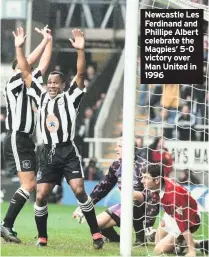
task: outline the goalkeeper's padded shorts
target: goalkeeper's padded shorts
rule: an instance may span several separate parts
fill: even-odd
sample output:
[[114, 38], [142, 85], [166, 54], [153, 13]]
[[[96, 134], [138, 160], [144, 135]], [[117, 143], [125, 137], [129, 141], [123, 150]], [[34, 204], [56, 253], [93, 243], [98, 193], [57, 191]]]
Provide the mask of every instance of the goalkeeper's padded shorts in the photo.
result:
[[117, 204], [115, 205], [114, 205], [110, 207], [106, 210], [106, 214], [107, 212], [116, 223], [117, 226], [120, 227], [120, 222], [121, 208], [121, 204]]

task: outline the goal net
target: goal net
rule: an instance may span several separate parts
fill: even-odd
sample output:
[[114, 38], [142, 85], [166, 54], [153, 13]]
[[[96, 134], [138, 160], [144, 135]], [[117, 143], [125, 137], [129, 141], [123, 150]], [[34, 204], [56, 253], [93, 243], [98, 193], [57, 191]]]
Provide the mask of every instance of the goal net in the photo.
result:
[[[146, 157], [149, 162], [154, 163], [160, 162], [163, 163], [165, 175], [189, 190], [193, 198], [197, 200], [199, 209], [201, 213], [201, 223], [199, 228], [194, 234], [195, 240], [204, 240], [208, 239], [209, 224], [208, 226], [209, 204], [209, 148], [208, 133], [209, 125], [208, 118], [209, 104], [208, 106], [209, 98], [208, 78], [209, 70], [208, 44], [209, 36], [209, 9], [207, 5], [207, 1], [201, 0], [140, 0], [140, 9], [204, 9], [204, 26], [203, 30], [204, 54], [203, 74], [204, 80], [203, 84], [142, 84], [140, 71], [141, 69], [140, 50], [141, 44], [139, 30], [138, 57], [136, 108], [135, 133], [137, 142], [136, 151], [138, 156]], [[150, 226], [146, 231], [148, 237], [148, 241], [145, 245], [146, 255], [153, 255], [153, 246], [149, 239], [152, 241], [153, 230]], [[159, 214], [156, 218], [154, 227], [155, 230], [162, 221], [164, 212], [161, 208]], [[184, 249], [180, 242], [174, 249], [174, 254], [177, 255]], [[198, 249], [196, 255], [208, 255]], [[136, 239], [140, 231], [135, 231]], [[145, 214], [145, 223], [149, 216]], [[140, 251], [140, 255], [143, 255], [143, 251]], [[135, 204], [135, 207], [139, 205]]]

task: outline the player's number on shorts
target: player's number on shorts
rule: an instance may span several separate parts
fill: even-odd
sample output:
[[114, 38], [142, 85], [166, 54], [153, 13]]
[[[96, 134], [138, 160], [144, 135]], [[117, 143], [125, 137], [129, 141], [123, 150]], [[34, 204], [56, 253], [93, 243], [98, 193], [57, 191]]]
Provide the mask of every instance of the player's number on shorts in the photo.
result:
[[147, 78], [164, 78], [164, 76], [163, 72], [145, 72], [146, 79]]

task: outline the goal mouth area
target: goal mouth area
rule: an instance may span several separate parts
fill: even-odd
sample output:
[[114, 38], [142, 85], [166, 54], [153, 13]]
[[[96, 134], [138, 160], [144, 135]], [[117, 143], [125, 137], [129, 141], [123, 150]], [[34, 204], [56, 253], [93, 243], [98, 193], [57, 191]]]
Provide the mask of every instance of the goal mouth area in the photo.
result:
[[[150, 122], [150, 108], [154, 109], [155, 112], [159, 114], [161, 107], [166, 113], [170, 109], [161, 104], [152, 104], [151, 98], [153, 95], [160, 96], [164, 94], [157, 92], [153, 93], [155, 85], [147, 85], [140, 83], [141, 74], [136, 73], [139, 80], [136, 90], [138, 94], [136, 98], [139, 102], [141, 92], [142, 94], [143, 105], [137, 104], [136, 111], [142, 112], [136, 114], [135, 125], [139, 127], [135, 133], [136, 136], [143, 137], [145, 144], [141, 147], [137, 147], [136, 150], [142, 150], [146, 148], [150, 151], [149, 145], [158, 137], [162, 137], [169, 144], [165, 146], [172, 155], [174, 160], [178, 160], [180, 163], [174, 163], [171, 178], [175, 180], [178, 184], [180, 182], [177, 177], [181, 171], [187, 170], [189, 174], [187, 178], [189, 182], [185, 186], [192, 196], [198, 203], [198, 207], [202, 215], [201, 226], [194, 235], [195, 240], [199, 239], [203, 240], [208, 238], [208, 226], [209, 207], [207, 203], [209, 199], [208, 171], [209, 167], [206, 161], [209, 159], [207, 138], [201, 139], [198, 137], [197, 141], [191, 142], [191, 138], [186, 142], [175, 137], [167, 139], [162, 132], [163, 129], [171, 129], [174, 124], [167, 123], [163, 120], [153, 121]], [[209, 7], [202, 4], [192, 3], [186, 0], [157, 0], [145, 1], [141, 0], [140, 8], [156, 12], [162, 9], [170, 9], [172, 13], [176, 9], [197, 10], [202, 9], [204, 14], [203, 18], [204, 22], [204, 30], [203, 37], [207, 38], [209, 29], [205, 30], [205, 25], [208, 26], [209, 18]], [[203, 133], [208, 133], [208, 116], [203, 116], [200, 119], [200, 113], [194, 113], [198, 122], [196, 126], [189, 125], [190, 131], [194, 131], [198, 134]], [[190, 166], [186, 166], [189, 162], [183, 167], [182, 165], [184, 161], [191, 153], [190, 159], [195, 158], [200, 161], [201, 157], [201, 154], [205, 155], [205, 165], [200, 169], [193, 165], [193, 160], [191, 161]], [[199, 92], [207, 94], [208, 90], [208, 72], [204, 72], [204, 85]], [[193, 84], [180, 84], [180, 86], [190, 88], [192, 93], [196, 90], [194, 81]], [[155, 229], [158, 225], [163, 216], [163, 212], [156, 218]], [[209, 66], [208, 53], [203, 62], [207, 70]], [[192, 100], [191, 108], [192, 108], [199, 104], [196, 99], [191, 98]], [[189, 179], [193, 176], [199, 178], [199, 183], [193, 182]], [[141, 43], [139, 40], [138, 45], [139, 53], [138, 65], [140, 68], [140, 51]], [[208, 108], [208, 104], [205, 99], [201, 104], [202, 104], [206, 110]], [[183, 114], [180, 104], [176, 111], [179, 114]], [[163, 166], [168, 169], [172, 166], [165, 163]], [[146, 128], [145, 133], [142, 129], [143, 124], [146, 124]], [[147, 246], [147, 256], [151, 253], [149, 248]], [[148, 242], [148, 246], [150, 245], [155, 246], [152, 242]], [[145, 214], [145, 218], [149, 219], [149, 215]], [[159, 83], [159, 86], [164, 86], [164, 83]], [[173, 251], [174, 254], [178, 255], [180, 253]], [[208, 254], [202, 253], [203, 257]], [[180, 101], [183, 100], [180, 95]], [[198, 249], [198, 255], [201, 253]], [[197, 197], [198, 192], [201, 194]], [[163, 151], [163, 147], [159, 150]], [[187, 252], [187, 247], [184, 251]], [[185, 149], [185, 156], [183, 152]], [[156, 152], [159, 151], [155, 149]]]

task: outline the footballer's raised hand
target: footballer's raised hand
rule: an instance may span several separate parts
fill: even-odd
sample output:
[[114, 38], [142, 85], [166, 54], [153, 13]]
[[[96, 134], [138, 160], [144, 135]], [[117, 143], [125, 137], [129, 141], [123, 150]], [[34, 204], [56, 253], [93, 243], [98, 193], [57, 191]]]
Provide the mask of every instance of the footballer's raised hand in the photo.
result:
[[69, 39], [73, 47], [77, 49], [78, 50], [84, 50], [85, 46], [85, 42], [84, 33], [79, 30], [81, 29], [75, 29], [71, 31], [73, 32], [72, 33], [74, 40], [70, 38]]
[[18, 27], [16, 30], [16, 34], [14, 31], [12, 32], [15, 39], [15, 47], [22, 47], [24, 45], [26, 37], [27, 37], [24, 32], [24, 29], [22, 27]]
[[42, 29], [40, 29], [36, 27], [35, 30], [37, 32], [43, 36], [43, 39], [47, 41], [47, 42], [51, 40], [52, 40], [51, 30], [47, 27], [49, 26], [47, 25]]

